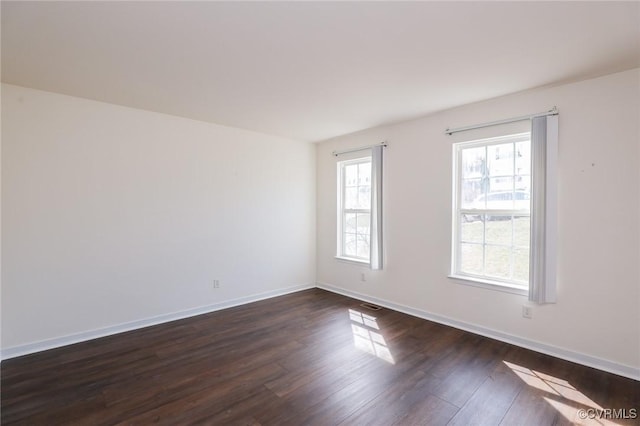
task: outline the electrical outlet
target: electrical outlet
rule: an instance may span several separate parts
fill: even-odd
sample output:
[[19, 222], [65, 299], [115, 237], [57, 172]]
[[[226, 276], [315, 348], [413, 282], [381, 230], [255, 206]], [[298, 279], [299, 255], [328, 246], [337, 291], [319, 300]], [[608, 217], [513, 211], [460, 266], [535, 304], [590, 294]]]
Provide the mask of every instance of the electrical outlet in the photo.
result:
[[533, 308], [528, 306], [522, 306], [522, 315], [524, 318], [531, 319], [533, 314]]
[[366, 282], [366, 276], [365, 272], [361, 272], [361, 280], [362, 282]]
[[216, 289], [220, 288], [220, 281], [216, 279], [214, 280], [213, 281], [213, 288]]

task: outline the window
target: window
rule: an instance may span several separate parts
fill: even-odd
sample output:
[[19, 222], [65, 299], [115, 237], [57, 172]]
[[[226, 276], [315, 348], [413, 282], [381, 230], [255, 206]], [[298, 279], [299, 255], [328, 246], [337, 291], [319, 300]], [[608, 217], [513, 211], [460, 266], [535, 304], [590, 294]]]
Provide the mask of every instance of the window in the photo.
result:
[[337, 253], [339, 257], [352, 260], [369, 263], [370, 259], [371, 213], [371, 195], [372, 183], [371, 156], [338, 162], [338, 248]]
[[531, 225], [531, 133], [522, 133], [513, 135], [454, 144], [454, 203], [452, 276], [488, 284], [499, 285], [527, 291], [529, 284]]
[[[549, 112], [445, 131], [448, 135], [498, 126], [499, 131], [506, 133], [505, 128], [518, 124], [518, 129], [512, 135], [456, 142], [453, 146], [453, 217], [451, 277], [462, 279], [475, 285], [485, 286], [528, 295], [530, 302], [541, 303], [556, 303], [557, 277], [557, 179], [559, 123], [556, 107]], [[521, 134], [526, 128], [517, 123], [526, 123], [529, 131]]]
[[[333, 153], [336, 157], [350, 153], [350, 158], [337, 162], [337, 258], [364, 263], [372, 270], [382, 270], [384, 262], [383, 239], [383, 152], [388, 143], [384, 142], [379, 144]], [[361, 152], [367, 150], [367, 155]]]

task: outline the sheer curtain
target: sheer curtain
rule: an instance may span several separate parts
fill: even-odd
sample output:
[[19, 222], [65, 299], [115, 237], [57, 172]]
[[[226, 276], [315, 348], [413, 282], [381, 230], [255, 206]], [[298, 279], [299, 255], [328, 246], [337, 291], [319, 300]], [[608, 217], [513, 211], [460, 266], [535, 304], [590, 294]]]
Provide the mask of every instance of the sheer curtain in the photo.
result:
[[382, 214], [383, 166], [383, 145], [372, 147], [371, 178], [371, 206], [370, 249], [370, 268], [374, 270], [379, 270], [383, 268], [383, 244], [382, 225], [383, 219]]
[[531, 231], [531, 261], [529, 295], [529, 300], [540, 304], [556, 302], [556, 277], [557, 201], [557, 162], [558, 140], [558, 116], [554, 115], [533, 117], [531, 131], [532, 167], [533, 172], [532, 183], [531, 212], [532, 216]]

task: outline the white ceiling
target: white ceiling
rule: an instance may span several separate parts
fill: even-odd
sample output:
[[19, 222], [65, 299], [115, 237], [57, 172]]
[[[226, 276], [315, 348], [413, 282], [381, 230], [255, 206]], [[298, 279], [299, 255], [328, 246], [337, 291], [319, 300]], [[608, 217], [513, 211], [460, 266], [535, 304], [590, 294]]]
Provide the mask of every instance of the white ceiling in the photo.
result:
[[307, 141], [317, 141], [379, 125], [404, 120], [448, 108], [535, 87], [580, 79], [640, 67], [640, 2], [202, 2], [2, 2], [2, 78], [4, 82], [227, 125]]

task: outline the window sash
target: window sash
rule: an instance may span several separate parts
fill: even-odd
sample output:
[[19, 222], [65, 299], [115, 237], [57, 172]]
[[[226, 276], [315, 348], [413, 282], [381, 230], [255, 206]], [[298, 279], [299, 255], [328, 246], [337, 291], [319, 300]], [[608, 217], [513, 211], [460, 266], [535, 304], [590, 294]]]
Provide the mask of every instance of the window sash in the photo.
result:
[[[530, 140], [530, 133], [521, 133], [480, 140], [455, 143], [454, 148], [454, 191], [453, 246], [452, 275], [456, 277], [489, 284], [524, 290], [528, 289], [530, 283], [514, 279], [514, 268], [516, 267], [514, 257], [518, 247], [513, 243], [514, 232], [512, 228], [511, 245], [486, 243], [486, 222], [484, 222], [482, 242], [466, 242], [462, 238], [463, 215], [503, 216], [510, 216], [514, 219], [528, 217], [531, 221], [531, 209], [514, 209], [462, 208], [463, 202], [462, 198], [463, 194], [462, 185], [464, 180], [462, 156], [464, 150], [482, 147], [485, 148], [485, 160], [488, 156], [488, 147], [508, 143], [514, 146], [518, 143]], [[507, 279], [486, 274], [486, 247], [504, 247], [509, 249], [509, 278]], [[482, 275], [462, 270], [462, 254], [463, 244], [476, 245], [482, 248]], [[516, 159], [514, 154], [514, 168], [512, 174], [496, 175], [490, 175], [491, 179], [502, 177], [512, 177], [517, 176], [515, 166]], [[513, 184], [509, 191], [515, 194], [516, 190], [515, 178]], [[531, 250], [529, 246], [529, 259], [531, 259]], [[531, 260], [529, 260], [529, 269], [531, 269]]]
[[[371, 163], [371, 157], [367, 156], [339, 162], [339, 197], [338, 201], [339, 205], [338, 212], [339, 210], [338, 239], [338, 257], [348, 259], [369, 263], [370, 259], [370, 247], [368, 256], [358, 256], [356, 247], [356, 254], [347, 254], [346, 249], [346, 235], [364, 235], [357, 232], [357, 223], [356, 225], [356, 233], [346, 232], [346, 218], [347, 214], [369, 214], [369, 222], [371, 222], [371, 208], [345, 208], [346, 202], [346, 190], [348, 186], [346, 184], [346, 169], [348, 166]], [[364, 186], [371, 186], [371, 181], [368, 185], [355, 185], [356, 188]], [[371, 223], [368, 224], [370, 229]]]
[[[529, 283], [525, 281], [520, 281], [514, 278], [516, 265], [515, 258], [514, 258], [518, 250], [528, 250], [530, 246], [518, 245], [514, 243], [513, 229], [510, 244], [486, 242], [486, 231], [484, 234], [481, 242], [462, 239], [461, 231], [462, 221], [458, 219], [456, 228], [457, 242], [454, 247], [455, 254], [454, 261], [454, 269], [452, 272], [453, 277], [465, 279], [469, 279], [483, 283], [503, 286], [525, 290], [529, 288]], [[486, 249], [487, 247], [508, 249], [510, 258], [509, 263], [509, 275], [513, 278], [505, 278], [488, 274], [484, 272], [486, 265]], [[482, 248], [482, 256], [483, 274], [478, 274], [467, 271], [462, 271], [462, 252], [463, 245], [469, 246], [474, 245]], [[519, 218], [530, 217], [529, 215], [519, 215], [512, 215]]]

